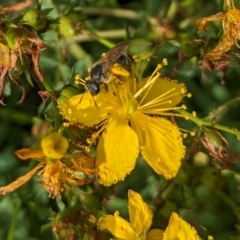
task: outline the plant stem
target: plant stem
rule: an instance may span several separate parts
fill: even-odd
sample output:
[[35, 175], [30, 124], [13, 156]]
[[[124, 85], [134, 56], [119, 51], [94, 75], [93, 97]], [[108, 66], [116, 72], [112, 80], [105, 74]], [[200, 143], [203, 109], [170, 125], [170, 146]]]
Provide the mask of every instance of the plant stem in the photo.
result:
[[102, 37], [96, 33], [95, 29], [93, 29], [93, 28], [90, 24], [86, 24], [85, 28], [86, 26], [86, 28], [89, 32], [91, 36], [99, 42], [103, 44], [105, 46], [109, 48], [112, 48], [115, 44], [110, 41], [109, 41], [103, 37]]
[[[114, 39], [115, 38], [124, 38], [126, 35], [126, 30], [124, 29], [112, 29], [114, 30], [100, 31], [96, 31], [96, 34], [102, 38]], [[93, 39], [93, 37], [91, 35], [87, 34], [80, 34], [75, 37], [68, 40], [68, 43], [75, 42], [79, 42], [92, 41]]]
[[135, 11], [123, 9], [117, 9], [103, 8], [89, 7], [85, 7], [81, 9], [83, 13], [90, 15], [105, 15], [117, 17], [122, 18], [130, 19], [135, 20], [139, 18], [139, 16]]
[[207, 126], [205, 127], [210, 127], [227, 132], [233, 134], [237, 136], [237, 139], [240, 139], [240, 131], [235, 128], [231, 127], [229, 127], [222, 125], [209, 121], [206, 119], [202, 119], [195, 116], [191, 113], [188, 112], [184, 110], [174, 110], [179, 113], [186, 118], [186, 119], [191, 121], [198, 125], [200, 127]]

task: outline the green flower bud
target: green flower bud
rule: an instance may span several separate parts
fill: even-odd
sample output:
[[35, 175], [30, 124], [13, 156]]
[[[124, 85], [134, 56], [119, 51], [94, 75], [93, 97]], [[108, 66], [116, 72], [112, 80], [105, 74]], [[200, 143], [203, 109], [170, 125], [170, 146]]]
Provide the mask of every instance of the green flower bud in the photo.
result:
[[209, 129], [204, 129], [204, 131], [202, 133], [201, 141], [205, 148], [206, 148], [211, 151], [215, 151], [222, 147], [226, 141], [224, 141], [224, 139], [218, 131]]
[[60, 34], [66, 37], [72, 37], [76, 35], [79, 31], [79, 24], [81, 23], [81, 19], [79, 15], [75, 13], [71, 13], [67, 15], [60, 18], [59, 21], [59, 30]]
[[25, 23], [29, 25], [35, 29], [35, 30], [40, 31], [38, 30], [43, 30], [46, 26], [47, 22], [47, 18], [45, 14], [40, 10], [36, 9], [30, 9], [24, 14], [22, 19], [24, 23]]
[[18, 50], [19, 46], [23, 47], [27, 44], [28, 40], [27, 39], [29, 34], [28, 33], [23, 27], [20, 27], [13, 25], [9, 27], [5, 34], [5, 37], [8, 44], [9, 48], [15, 51], [16, 50]]
[[66, 100], [73, 96], [77, 95], [81, 93], [80, 89], [77, 88], [73, 86], [69, 85], [65, 87], [61, 90], [58, 100], [58, 104], [60, 105], [63, 104]]
[[128, 51], [131, 56], [133, 56], [138, 55], [136, 56], [142, 60], [148, 58], [153, 54], [154, 50], [152, 42], [142, 39], [135, 39], [131, 41], [129, 46]]

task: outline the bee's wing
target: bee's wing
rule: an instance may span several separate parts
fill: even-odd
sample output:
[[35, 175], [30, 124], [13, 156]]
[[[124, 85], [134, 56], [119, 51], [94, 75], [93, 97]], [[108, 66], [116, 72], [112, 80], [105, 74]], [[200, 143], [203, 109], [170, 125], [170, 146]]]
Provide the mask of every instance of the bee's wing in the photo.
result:
[[105, 60], [105, 65], [103, 67], [103, 74], [105, 74], [109, 69], [118, 59], [121, 55], [125, 54], [129, 46], [129, 42], [125, 41], [126, 42], [121, 42], [117, 44], [106, 53]]

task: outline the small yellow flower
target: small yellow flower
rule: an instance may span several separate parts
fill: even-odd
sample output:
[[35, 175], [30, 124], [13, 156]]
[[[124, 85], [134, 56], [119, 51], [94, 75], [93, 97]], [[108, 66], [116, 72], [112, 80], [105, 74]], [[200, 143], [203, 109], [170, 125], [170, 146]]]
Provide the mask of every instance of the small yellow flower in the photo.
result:
[[[75, 177], [74, 173], [77, 171], [84, 171], [84, 166], [82, 166], [81, 161], [86, 162], [86, 156], [81, 155], [76, 155], [74, 159], [72, 159], [72, 167], [70, 168], [64, 164], [61, 160], [65, 160], [65, 155], [68, 149], [69, 145], [68, 140], [59, 133], [55, 132], [49, 134], [49, 135], [42, 139], [41, 144], [42, 150], [34, 149], [26, 149], [26, 148], [18, 150], [14, 153], [21, 159], [24, 160], [32, 158], [40, 160], [39, 164], [34, 167], [31, 171], [20, 177], [16, 180], [8, 185], [0, 188], [0, 194], [6, 194], [13, 191], [28, 181], [38, 170], [41, 177], [41, 181], [43, 185], [48, 192], [51, 197], [61, 197], [61, 193], [67, 188], [68, 184], [82, 185], [87, 183], [90, 181], [83, 179], [79, 179]], [[89, 164], [93, 162], [93, 158], [88, 157]], [[86, 170], [90, 173], [90, 168]], [[91, 164], [92, 169], [94, 164]]]
[[[169, 223], [165, 231], [158, 229], [153, 229], [149, 230], [151, 226], [153, 214], [147, 205], [139, 194], [129, 189], [128, 194], [128, 206], [130, 219], [129, 222], [119, 216], [119, 213], [117, 212], [113, 215], [107, 215], [100, 218], [97, 225], [99, 230], [106, 230], [110, 232], [116, 239], [123, 240], [201, 240], [194, 228], [175, 213], [173, 212], [170, 218]], [[213, 239], [210, 235], [208, 239]]]
[[[115, 81], [108, 83], [108, 91], [103, 90], [93, 99], [90, 93], [86, 93], [72, 97], [65, 102], [60, 108], [61, 114], [69, 121], [83, 124], [90, 127], [98, 124], [99, 130], [94, 136], [94, 139], [102, 132], [97, 148], [97, 160], [96, 162], [100, 183], [108, 186], [122, 180], [133, 170], [138, 156], [140, 152], [149, 165], [158, 173], [169, 179], [176, 175], [181, 164], [181, 160], [185, 154], [185, 148], [182, 142], [181, 134], [177, 126], [165, 118], [158, 117], [175, 115], [169, 111], [180, 108], [176, 106], [187, 93], [185, 85], [169, 79], [160, 78], [159, 69], [163, 66], [159, 65], [150, 77], [142, 79], [142, 75], [145, 65], [142, 61], [135, 63], [131, 74], [123, 79], [115, 76]], [[96, 107], [97, 102], [98, 108]]]
[[173, 212], [170, 218], [168, 226], [165, 231], [164, 234], [163, 240], [176, 240], [174, 239], [181, 240], [201, 240], [196, 231], [193, 227], [181, 218], [178, 214]]
[[42, 139], [41, 143], [41, 147], [43, 152], [45, 156], [54, 159], [58, 159], [62, 158], [65, 154], [69, 147], [69, 143], [67, 139], [57, 132], [54, 132]]
[[101, 217], [98, 221], [98, 229], [102, 230], [106, 230], [110, 232], [116, 239], [127, 240], [158, 240], [162, 239], [163, 231], [159, 229], [155, 229], [148, 235], [147, 233], [151, 225], [153, 216], [152, 212], [147, 205], [142, 199], [141, 195], [129, 189], [128, 194], [128, 205], [130, 220], [129, 222], [119, 216], [119, 213], [117, 212], [113, 215], [108, 215]]

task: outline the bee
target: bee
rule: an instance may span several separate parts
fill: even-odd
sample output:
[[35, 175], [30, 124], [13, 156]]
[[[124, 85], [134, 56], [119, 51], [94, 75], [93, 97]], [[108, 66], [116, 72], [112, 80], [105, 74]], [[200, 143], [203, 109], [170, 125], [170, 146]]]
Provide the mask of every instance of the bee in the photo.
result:
[[[127, 52], [129, 46], [129, 42], [120, 42], [106, 53], [98, 60], [94, 63], [90, 71], [89, 78], [90, 79], [85, 82], [85, 87], [88, 92], [93, 96], [97, 95], [100, 91], [100, 84], [106, 84], [106, 82], [110, 81], [111, 77], [111, 69], [116, 62], [127, 70], [129, 70], [131, 63], [130, 59], [126, 56], [126, 52]], [[113, 74], [118, 75], [118, 72]]]

